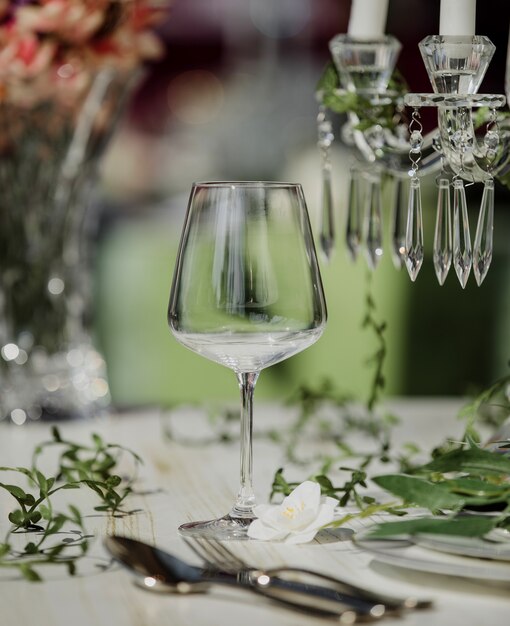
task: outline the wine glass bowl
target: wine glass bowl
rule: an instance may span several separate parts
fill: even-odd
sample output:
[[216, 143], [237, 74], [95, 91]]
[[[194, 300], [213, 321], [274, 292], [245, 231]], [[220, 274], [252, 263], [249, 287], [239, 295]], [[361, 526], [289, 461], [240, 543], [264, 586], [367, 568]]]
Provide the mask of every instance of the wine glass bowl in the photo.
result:
[[260, 371], [305, 349], [318, 340], [326, 324], [326, 307], [306, 205], [301, 187], [297, 184], [269, 182], [218, 182], [193, 184], [182, 234], [171, 292], [168, 314], [169, 325], [176, 339], [191, 350], [235, 371], [242, 396], [241, 429], [241, 486], [236, 503], [228, 515], [216, 520], [186, 524], [180, 527], [181, 532], [225, 538], [243, 537], [253, 517], [254, 495], [251, 482], [252, 466], [251, 440], [253, 391]]

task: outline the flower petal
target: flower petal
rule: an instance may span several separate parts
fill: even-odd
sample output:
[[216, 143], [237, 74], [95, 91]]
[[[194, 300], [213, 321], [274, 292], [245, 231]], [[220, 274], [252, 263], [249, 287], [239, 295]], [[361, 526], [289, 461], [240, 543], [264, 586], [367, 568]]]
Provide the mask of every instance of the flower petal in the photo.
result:
[[338, 501], [333, 498], [321, 496], [319, 483], [311, 481], [306, 481], [297, 487], [284, 499], [280, 505], [259, 505], [253, 510], [257, 518], [253, 521], [248, 530], [248, 537], [255, 539], [274, 541], [283, 540], [287, 543], [304, 543], [312, 540], [320, 528], [333, 520], [335, 509], [338, 505]]
[[317, 509], [319, 505], [321, 496], [320, 490], [320, 486], [318, 483], [311, 481], [305, 481], [298, 486], [286, 497], [282, 503], [282, 506], [297, 506], [303, 508], [305, 503], [308, 508]]
[[259, 519], [255, 519], [250, 525], [247, 532], [248, 536], [253, 539], [264, 540], [268, 541], [272, 540], [277, 541], [282, 539], [289, 533], [271, 527], [265, 524]]
[[310, 531], [314, 529], [318, 530], [321, 527], [333, 521], [336, 506], [333, 506], [329, 504], [322, 504], [317, 515], [307, 528], [302, 528], [301, 531], [304, 532]]

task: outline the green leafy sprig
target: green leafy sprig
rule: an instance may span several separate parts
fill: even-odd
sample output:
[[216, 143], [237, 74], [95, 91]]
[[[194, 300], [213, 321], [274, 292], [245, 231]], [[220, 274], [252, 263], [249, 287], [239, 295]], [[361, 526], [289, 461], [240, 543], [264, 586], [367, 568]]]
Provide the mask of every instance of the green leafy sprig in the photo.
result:
[[[141, 457], [132, 450], [117, 444], [106, 443], [101, 436], [95, 433], [91, 435], [92, 445], [85, 445], [62, 438], [59, 430], [53, 426], [51, 439], [40, 444], [35, 448], [32, 459], [32, 466], [36, 468], [40, 457], [46, 449], [56, 447], [60, 450], [56, 479], [71, 484], [84, 484], [97, 494], [101, 502], [94, 510], [108, 512], [115, 515], [129, 512], [121, 509], [121, 505], [132, 490], [132, 484], [137, 478], [139, 466], [143, 463]], [[133, 464], [133, 473], [128, 477], [122, 477], [113, 472], [123, 455], [129, 455]]]
[[318, 82], [316, 89], [317, 98], [322, 105], [335, 113], [355, 113], [359, 120], [354, 129], [358, 130], [365, 130], [373, 126], [378, 126], [391, 129], [396, 126], [396, 115], [400, 119], [401, 113], [397, 112], [397, 105], [398, 101], [408, 89], [405, 81], [400, 73], [396, 69], [389, 83], [388, 88], [394, 95], [394, 102], [375, 105], [370, 99], [362, 95], [340, 89], [340, 83], [338, 73], [333, 62], [328, 62]]
[[[99, 435], [93, 433], [91, 445], [84, 445], [63, 438], [58, 429], [54, 426], [51, 439], [40, 444], [34, 449], [31, 467], [0, 467], [1, 473], [23, 477], [29, 486], [0, 482], [0, 488], [7, 492], [16, 502], [16, 507], [7, 515], [10, 525], [4, 539], [0, 544], [0, 567], [16, 570], [26, 579], [33, 582], [42, 580], [38, 568], [42, 565], [65, 565], [70, 576], [75, 574], [77, 560], [87, 552], [89, 535], [86, 534], [82, 513], [75, 505], [69, 504], [65, 512], [54, 510], [53, 497], [60, 490], [78, 489], [82, 486], [88, 487], [99, 497], [100, 503], [94, 509], [117, 516], [133, 513], [120, 508], [131, 491], [141, 459], [135, 452], [116, 444], [106, 444]], [[42, 454], [49, 449], [59, 447], [59, 455], [55, 470], [51, 475], [45, 475], [38, 467]], [[134, 469], [132, 476], [124, 478], [113, 472], [124, 454], [130, 456]], [[14, 545], [13, 538], [21, 534], [30, 535], [30, 539], [21, 550]], [[65, 535], [62, 540], [55, 542], [50, 540], [61, 539], [61, 534]], [[73, 525], [72, 531], [64, 528]]]
[[[338, 468], [350, 472], [350, 477], [342, 486], [335, 486], [330, 478], [324, 473], [313, 475], [308, 479], [315, 481], [320, 485], [322, 495], [338, 498], [340, 496], [340, 505], [343, 506], [352, 499], [361, 508], [374, 503], [374, 499], [367, 496], [361, 496], [359, 493], [359, 488], [367, 488], [366, 484], [367, 476], [366, 472], [360, 469], [355, 469], [344, 467]], [[279, 468], [275, 474], [273, 481], [270, 499], [279, 494], [286, 496], [300, 483], [296, 482], [288, 482], [283, 475], [283, 468]]]
[[384, 368], [387, 352], [387, 345], [385, 335], [387, 324], [385, 321], [378, 321], [375, 301], [371, 292], [372, 276], [370, 272], [367, 279], [368, 289], [366, 296], [366, 312], [362, 324], [363, 328], [372, 330], [377, 342], [375, 353], [369, 359], [367, 363], [374, 366], [374, 372], [371, 387], [367, 403], [368, 412], [372, 412], [380, 399], [380, 396], [385, 387]]
[[[452, 450], [415, 469], [412, 475], [398, 474], [377, 476], [372, 479], [379, 487], [401, 499], [403, 506], [419, 506], [427, 509], [439, 518], [426, 516], [416, 519], [380, 524], [374, 531], [374, 535], [383, 536], [424, 532], [473, 536], [482, 536], [494, 528], [510, 528], [510, 457], [480, 447], [472, 442], [465, 447]], [[473, 515], [465, 516], [464, 511], [476, 512], [481, 510], [489, 510], [497, 513], [490, 516]]]

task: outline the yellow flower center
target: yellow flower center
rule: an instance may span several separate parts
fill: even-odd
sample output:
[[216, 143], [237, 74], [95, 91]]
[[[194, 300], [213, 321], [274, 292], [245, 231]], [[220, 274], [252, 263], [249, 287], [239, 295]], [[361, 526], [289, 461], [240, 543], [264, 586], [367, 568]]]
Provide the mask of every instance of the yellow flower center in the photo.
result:
[[295, 518], [297, 514], [304, 510], [305, 506], [305, 503], [302, 499], [297, 507], [291, 506], [287, 506], [282, 512], [282, 516], [286, 517], [288, 519], [293, 519]]

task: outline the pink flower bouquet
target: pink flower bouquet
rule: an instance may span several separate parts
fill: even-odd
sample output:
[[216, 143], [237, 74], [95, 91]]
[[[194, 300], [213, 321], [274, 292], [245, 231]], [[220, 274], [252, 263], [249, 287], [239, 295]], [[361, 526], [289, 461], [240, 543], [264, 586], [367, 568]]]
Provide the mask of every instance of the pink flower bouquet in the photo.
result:
[[82, 93], [89, 85], [92, 75], [102, 68], [110, 66], [118, 70], [127, 71], [134, 69], [144, 61], [158, 58], [163, 52], [162, 44], [152, 28], [167, 12], [169, 2], [148, 0], [16, 0], [11, 2], [0, 0], [0, 96], [12, 100], [43, 100], [49, 95], [61, 92], [65, 94]]

